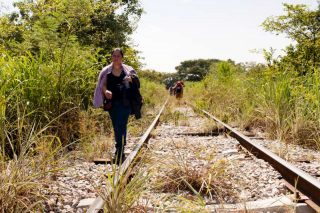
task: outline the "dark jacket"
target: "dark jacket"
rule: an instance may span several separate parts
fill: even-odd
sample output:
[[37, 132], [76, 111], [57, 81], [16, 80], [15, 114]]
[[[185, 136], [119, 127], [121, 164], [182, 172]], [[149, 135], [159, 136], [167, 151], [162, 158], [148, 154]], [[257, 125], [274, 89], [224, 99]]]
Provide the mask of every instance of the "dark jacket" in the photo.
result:
[[137, 75], [131, 75], [132, 81], [130, 84], [130, 88], [126, 90], [124, 97], [124, 101], [127, 106], [127, 104], [129, 105], [130, 103], [131, 110], [131, 114], [134, 114], [136, 119], [142, 118], [141, 117], [141, 108], [143, 104], [143, 99], [140, 92], [140, 83], [139, 79]]

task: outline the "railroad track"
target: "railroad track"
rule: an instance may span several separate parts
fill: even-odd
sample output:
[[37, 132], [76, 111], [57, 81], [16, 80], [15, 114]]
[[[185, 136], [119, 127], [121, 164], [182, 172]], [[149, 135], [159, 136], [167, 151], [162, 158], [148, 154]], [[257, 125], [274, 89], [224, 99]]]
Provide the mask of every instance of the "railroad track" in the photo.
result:
[[302, 200], [306, 203], [317, 212], [320, 212], [320, 182], [316, 179], [310, 175], [303, 171], [299, 169], [290, 163], [284, 160], [267, 149], [266, 148], [254, 143], [247, 137], [238, 131], [223, 122], [205, 110], [201, 110], [204, 114], [218, 123], [228, 130], [230, 135], [238, 140], [240, 144], [244, 147], [251, 153], [257, 157], [262, 159], [269, 163], [281, 174], [287, 186], [295, 195], [297, 200]]
[[[143, 135], [136, 146], [135, 147], [126, 159], [119, 168], [119, 174], [115, 175], [114, 183], [112, 184], [117, 185], [119, 181], [119, 179], [127, 170], [132, 163], [134, 163], [135, 159], [143, 145], [149, 140], [151, 132], [156, 126], [158, 123], [161, 115], [164, 110], [166, 105], [167, 105], [168, 99], [167, 99], [161, 108], [158, 114], [155, 118], [152, 123], [147, 130]], [[97, 197], [90, 206], [87, 212], [90, 213], [95, 213], [102, 209], [104, 204], [104, 200], [100, 197]]]
[[[204, 110], [200, 110], [201, 112], [224, 128], [227, 134], [237, 139], [242, 146], [253, 155], [266, 161], [280, 173], [282, 178], [284, 179], [287, 187], [294, 193], [297, 200], [305, 202], [317, 212], [320, 212], [320, 182], [316, 179], [289, 163], [285, 161], [265, 148], [254, 143], [249, 138], [232, 128]], [[133, 162], [141, 147], [149, 140], [151, 131], [156, 127], [160, 117], [166, 106], [168, 99], [156, 117], [155, 119], [146, 132], [139, 141], [138, 144], [126, 159], [119, 169], [119, 174], [117, 177], [121, 177]], [[98, 212], [102, 207], [103, 209], [104, 202], [102, 198], [98, 197], [91, 203], [87, 212]], [[190, 132], [185, 133], [181, 132], [179, 133], [174, 133], [169, 137], [180, 137], [184, 135], [192, 137], [195, 136], [208, 136], [208, 134], [200, 133], [198, 134]], [[115, 185], [120, 180], [116, 177], [113, 181]], [[211, 133], [211, 137], [218, 135], [215, 133]], [[190, 105], [194, 108], [196, 107]]]

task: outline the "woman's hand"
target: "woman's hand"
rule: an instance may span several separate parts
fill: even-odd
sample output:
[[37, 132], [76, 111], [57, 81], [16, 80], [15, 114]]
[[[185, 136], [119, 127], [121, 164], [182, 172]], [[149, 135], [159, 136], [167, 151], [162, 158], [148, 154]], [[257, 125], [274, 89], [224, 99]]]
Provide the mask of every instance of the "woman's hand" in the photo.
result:
[[112, 99], [112, 92], [110, 90], [106, 90], [104, 94], [107, 99]]
[[132, 80], [131, 76], [125, 76], [123, 80], [128, 82], [132, 82]]

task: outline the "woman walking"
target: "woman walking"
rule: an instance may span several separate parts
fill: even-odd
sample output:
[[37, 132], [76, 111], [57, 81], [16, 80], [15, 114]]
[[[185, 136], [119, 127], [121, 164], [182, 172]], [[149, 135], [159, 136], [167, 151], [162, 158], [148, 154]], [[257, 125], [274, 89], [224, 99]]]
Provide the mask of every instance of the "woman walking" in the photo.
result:
[[124, 57], [123, 51], [119, 48], [117, 48], [112, 51], [112, 63], [109, 65], [103, 68], [99, 75], [98, 82], [95, 92], [94, 97], [94, 107], [101, 107], [105, 101], [107, 109], [104, 109], [108, 111], [111, 118], [114, 132], [116, 150], [113, 162], [119, 165], [124, 161], [124, 148], [126, 144], [127, 126], [129, 116], [132, 111], [129, 96], [130, 93], [128, 91], [132, 85], [133, 76], [136, 76], [136, 71], [131, 67], [122, 63], [123, 55]]

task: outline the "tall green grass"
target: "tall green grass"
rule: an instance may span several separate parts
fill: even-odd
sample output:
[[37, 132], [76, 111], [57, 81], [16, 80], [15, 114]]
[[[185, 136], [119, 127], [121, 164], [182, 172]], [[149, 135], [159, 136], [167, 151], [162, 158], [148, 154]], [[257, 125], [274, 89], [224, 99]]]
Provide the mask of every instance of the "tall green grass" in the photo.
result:
[[237, 123], [244, 129], [259, 128], [273, 138], [319, 148], [320, 140], [319, 127], [320, 118], [319, 109], [319, 92], [320, 84], [319, 69], [304, 76], [296, 75], [294, 71], [280, 67], [264, 67], [259, 65], [251, 67], [247, 67], [236, 65], [227, 62], [223, 62], [211, 68], [211, 72], [203, 81], [196, 83], [189, 83], [186, 87], [186, 98], [194, 102], [200, 107], [209, 110], [224, 121], [228, 122]]
[[141, 78], [141, 93], [143, 97], [144, 101], [145, 107], [149, 108], [150, 107], [161, 106], [164, 102], [168, 96], [168, 94], [165, 88], [165, 85], [160, 84], [147, 79], [148, 78]]
[[0, 58], [0, 171], [0, 208], [2, 212], [42, 212], [45, 199], [44, 193], [45, 187], [50, 179], [50, 174], [55, 171], [58, 166], [58, 159], [64, 159], [59, 153], [64, 149], [80, 139], [79, 128], [80, 109], [85, 109], [85, 103], [87, 98], [87, 106], [95, 84], [97, 72], [91, 65], [96, 61], [90, 52], [73, 48], [66, 48], [64, 57], [51, 58], [45, 52], [37, 56], [28, 53], [20, 56], [12, 57], [3, 52]]
[[[18, 57], [14, 57], [4, 56], [0, 58], [0, 107], [1, 111], [0, 118], [2, 129], [11, 128], [10, 125], [6, 126], [3, 125], [12, 123], [18, 120], [22, 108], [26, 114], [30, 114], [28, 122], [32, 123], [35, 119], [39, 124], [39, 129], [43, 126], [42, 124], [47, 123], [56, 118], [54, 123], [47, 130], [59, 136], [63, 144], [66, 145], [71, 141], [79, 140], [79, 117], [80, 109], [84, 109], [88, 107], [89, 103], [95, 83], [97, 72], [92, 66], [96, 59], [91, 55], [89, 51], [81, 51], [75, 48], [69, 48], [65, 53], [63, 61], [59, 60], [58, 55], [56, 60], [49, 59], [47, 54], [43, 53], [38, 56], [34, 56], [30, 54]], [[7, 136], [1, 134], [2, 148], [4, 145], [4, 141], [9, 137], [15, 145], [15, 139], [17, 135], [23, 129], [8, 129], [9, 135]], [[73, 54], [79, 55], [75, 57]], [[59, 117], [63, 113], [65, 115]]]

